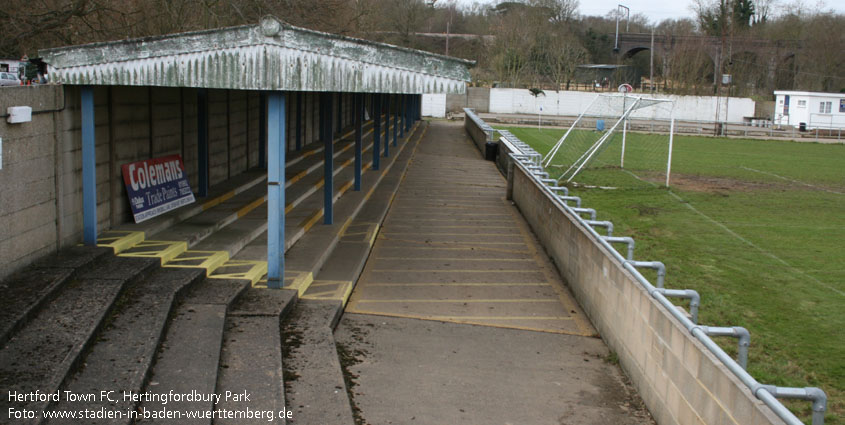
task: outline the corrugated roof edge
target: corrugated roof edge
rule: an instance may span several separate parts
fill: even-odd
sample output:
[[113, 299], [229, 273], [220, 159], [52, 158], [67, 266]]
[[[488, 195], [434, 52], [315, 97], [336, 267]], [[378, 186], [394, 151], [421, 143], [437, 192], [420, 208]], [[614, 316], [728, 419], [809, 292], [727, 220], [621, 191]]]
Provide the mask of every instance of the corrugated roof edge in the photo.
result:
[[[261, 26], [261, 23], [255, 24], [226, 27], [185, 32], [125, 39], [59, 47], [53, 48], [39, 49], [39, 57], [54, 57], [58, 54], [77, 49], [103, 48], [123, 44], [146, 43], [190, 36], [197, 36], [218, 33], [224, 31], [251, 30]], [[431, 57], [458, 63], [473, 68], [477, 63], [476, 61], [459, 58], [421, 50], [398, 46], [380, 42], [319, 31], [291, 25], [275, 17], [265, 17], [261, 20], [269, 18], [274, 19], [279, 22], [284, 29], [326, 37], [356, 43], [363, 44]], [[157, 57], [153, 55], [147, 57]]]

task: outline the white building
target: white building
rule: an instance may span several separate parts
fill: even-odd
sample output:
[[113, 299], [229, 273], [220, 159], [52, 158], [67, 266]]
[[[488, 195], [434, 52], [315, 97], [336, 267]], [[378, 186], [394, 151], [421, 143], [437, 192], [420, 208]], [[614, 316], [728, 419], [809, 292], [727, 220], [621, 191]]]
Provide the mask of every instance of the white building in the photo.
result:
[[845, 129], [845, 93], [830, 93], [795, 91], [775, 91], [776, 101], [774, 119], [774, 125], [801, 127], [801, 123], [808, 129]]
[[19, 66], [21, 62], [20, 60], [16, 59], [0, 58], [0, 72], [9, 72], [17, 75], [19, 70]]

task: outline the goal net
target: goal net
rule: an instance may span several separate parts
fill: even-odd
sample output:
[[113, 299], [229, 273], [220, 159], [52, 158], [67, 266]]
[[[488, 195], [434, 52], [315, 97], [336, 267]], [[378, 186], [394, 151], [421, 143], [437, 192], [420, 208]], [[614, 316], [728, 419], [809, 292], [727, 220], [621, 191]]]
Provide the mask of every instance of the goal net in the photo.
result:
[[543, 158], [543, 165], [551, 175], [557, 177], [560, 183], [590, 186], [613, 187], [634, 187], [644, 185], [670, 185], [671, 159], [674, 127], [673, 114], [674, 101], [630, 94], [602, 94], [595, 98]]

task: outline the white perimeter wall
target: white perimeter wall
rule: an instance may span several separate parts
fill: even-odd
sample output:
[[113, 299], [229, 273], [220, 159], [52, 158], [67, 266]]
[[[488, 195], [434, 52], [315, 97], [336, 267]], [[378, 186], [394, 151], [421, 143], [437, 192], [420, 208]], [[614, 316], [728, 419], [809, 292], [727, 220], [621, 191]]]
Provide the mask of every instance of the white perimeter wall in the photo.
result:
[[430, 117], [444, 118], [446, 115], [446, 94], [423, 94], [422, 99], [422, 115]]
[[[535, 99], [527, 89], [495, 89], [490, 89], [489, 112], [505, 114], [537, 114], [542, 106], [542, 115], [578, 116], [599, 93], [567, 91], [545, 91], [545, 95]], [[657, 94], [655, 98], [675, 100], [675, 117], [680, 120], [713, 122], [716, 118], [717, 100], [720, 104], [718, 121], [743, 122], [745, 117], [754, 117], [755, 105], [753, 100], [745, 98], [718, 98], [711, 96], [678, 96]], [[423, 95], [423, 116], [445, 117], [445, 95]], [[633, 114], [635, 118], [652, 118], [653, 112], [647, 108]]]

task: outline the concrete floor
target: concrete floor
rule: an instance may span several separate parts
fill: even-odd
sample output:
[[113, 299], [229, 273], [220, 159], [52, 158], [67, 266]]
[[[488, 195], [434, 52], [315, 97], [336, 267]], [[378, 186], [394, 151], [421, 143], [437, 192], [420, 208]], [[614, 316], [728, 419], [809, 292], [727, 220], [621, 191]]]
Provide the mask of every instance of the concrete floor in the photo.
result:
[[647, 424], [653, 422], [635, 392], [625, 384], [620, 370], [550, 263], [516, 209], [504, 199], [505, 182], [492, 163], [485, 161], [467, 138], [460, 123], [433, 122], [428, 133], [418, 147], [335, 334], [345, 372], [353, 384], [349, 391], [360, 423], [503, 424]]

